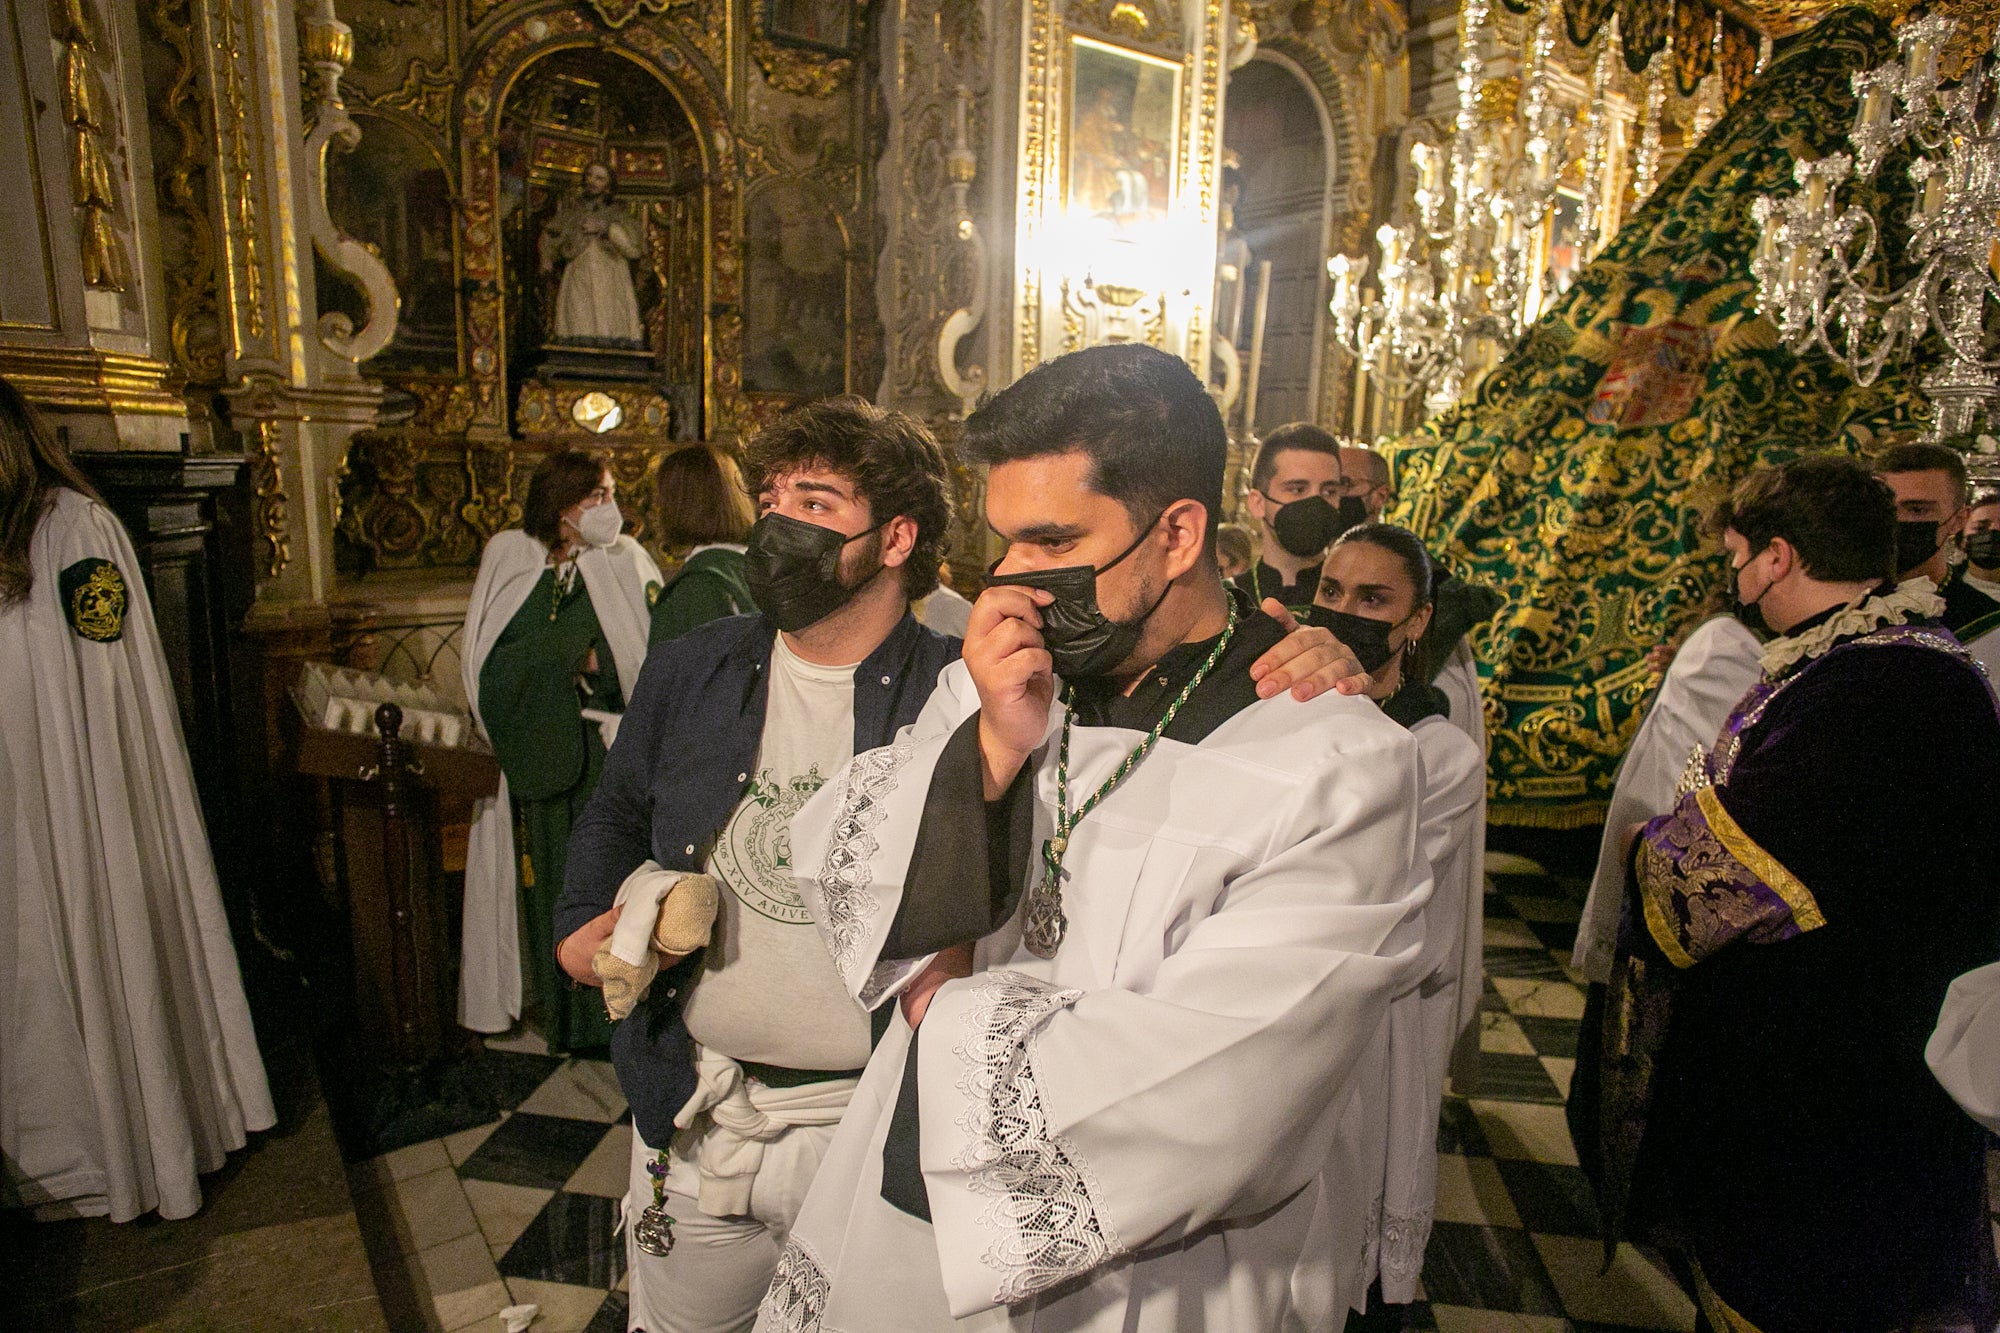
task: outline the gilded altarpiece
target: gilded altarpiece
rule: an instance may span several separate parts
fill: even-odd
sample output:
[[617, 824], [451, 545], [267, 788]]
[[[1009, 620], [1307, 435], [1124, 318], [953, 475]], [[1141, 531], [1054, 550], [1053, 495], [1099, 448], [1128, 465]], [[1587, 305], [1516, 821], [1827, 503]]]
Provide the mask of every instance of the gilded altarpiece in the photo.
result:
[[[518, 521], [527, 476], [548, 451], [579, 444], [611, 451], [625, 509], [643, 541], [651, 524], [650, 474], [660, 452], [694, 439], [732, 443], [793, 401], [830, 392], [874, 390], [879, 368], [874, 299], [875, 228], [861, 145], [865, 134], [866, 7], [808, 43], [790, 29], [767, 34], [765, 6], [755, 0], [451, 0], [444, 13], [398, 0], [340, 0], [357, 46], [346, 93], [364, 144], [329, 167], [329, 202], [344, 230], [373, 244], [395, 268], [406, 314], [397, 340], [360, 370], [387, 391], [380, 422], [355, 438], [338, 481], [338, 549], [344, 571], [470, 566], [491, 534]], [[597, 302], [577, 295], [582, 254], [610, 234], [618, 249], [592, 273]], [[322, 306], [339, 308], [343, 293], [332, 283]]]

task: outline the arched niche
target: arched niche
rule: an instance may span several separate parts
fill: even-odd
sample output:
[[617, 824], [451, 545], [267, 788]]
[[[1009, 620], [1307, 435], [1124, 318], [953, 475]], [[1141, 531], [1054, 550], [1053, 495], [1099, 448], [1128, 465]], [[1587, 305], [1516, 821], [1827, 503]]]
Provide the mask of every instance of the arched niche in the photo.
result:
[[558, 76], [578, 81], [604, 74], [600, 87], [645, 88], [643, 115], [599, 136], [605, 149], [674, 152], [644, 201], [649, 231], [643, 272], [635, 262], [635, 283], [657, 283], [656, 301], [642, 311], [649, 346], [657, 346], [667, 369], [689, 375], [687, 401], [676, 401], [676, 435], [711, 435], [728, 427], [740, 413], [740, 266], [737, 256], [737, 154], [720, 97], [680, 39], [638, 21], [609, 34], [574, 11], [543, 11], [491, 30], [471, 57], [457, 108], [465, 185], [460, 230], [465, 278], [470, 437], [498, 441], [511, 430], [540, 434], [542, 426], [511, 419], [514, 403], [534, 367], [511, 364], [537, 330], [512, 328], [514, 322], [543, 317], [528, 306], [545, 298], [528, 289], [535, 261], [524, 254], [539, 234], [536, 189], [552, 190], [562, 154], [537, 162], [534, 143], [521, 138], [521, 109], [534, 105]]
[[[357, 107], [350, 112], [363, 134], [352, 151], [328, 154], [326, 176], [328, 211], [344, 233], [372, 246], [394, 278], [401, 303], [395, 338], [364, 366], [367, 371], [455, 379], [462, 374], [459, 331], [460, 319], [456, 263], [457, 227], [451, 201], [456, 192], [444, 155], [422, 134], [395, 118]], [[357, 327], [366, 322], [367, 305], [359, 290], [315, 256], [319, 309], [347, 313]]]
[[1232, 233], [1227, 239], [1239, 277], [1219, 284], [1216, 328], [1244, 357], [1244, 393], [1248, 391], [1262, 263], [1270, 263], [1254, 418], [1255, 431], [1260, 436], [1286, 421], [1315, 420], [1322, 412], [1326, 302], [1324, 265], [1333, 224], [1334, 186], [1339, 167], [1328, 110], [1303, 68], [1283, 54], [1263, 51], [1229, 76], [1223, 125], [1225, 148], [1236, 163], [1224, 183], [1225, 198], [1231, 199]]

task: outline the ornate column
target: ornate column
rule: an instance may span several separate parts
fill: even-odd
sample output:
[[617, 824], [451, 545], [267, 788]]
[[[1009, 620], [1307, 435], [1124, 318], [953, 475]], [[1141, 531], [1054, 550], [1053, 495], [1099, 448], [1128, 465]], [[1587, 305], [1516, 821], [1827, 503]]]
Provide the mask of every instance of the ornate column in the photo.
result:
[[[336, 477], [350, 435], [373, 422], [381, 389], [360, 379], [355, 366], [392, 337], [397, 310], [393, 284], [374, 257], [338, 233], [326, 216], [320, 173], [327, 148], [359, 137], [340, 100], [339, 76], [352, 54], [352, 33], [333, 16], [331, 0], [299, 5], [251, 0], [195, 0], [192, 16], [201, 35], [214, 138], [217, 318], [222, 330], [222, 377], [231, 421], [251, 462], [254, 493], [252, 523], [261, 586], [252, 628], [324, 623], [324, 605], [333, 577], [332, 531]], [[352, 275], [370, 300], [369, 323], [357, 332], [343, 315], [318, 316], [312, 259], [314, 245], [328, 265]], [[301, 97], [302, 61], [311, 86]]]
[[37, 404], [72, 450], [177, 450], [189, 428], [175, 377], [164, 357], [167, 340], [144, 91], [138, 55], [137, 17], [132, 7], [91, 0], [12, 4], [0, 16], [0, 139], [11, 147], [0, 155], [0, 191], [9, 202], [0, 220], [0, 371]]

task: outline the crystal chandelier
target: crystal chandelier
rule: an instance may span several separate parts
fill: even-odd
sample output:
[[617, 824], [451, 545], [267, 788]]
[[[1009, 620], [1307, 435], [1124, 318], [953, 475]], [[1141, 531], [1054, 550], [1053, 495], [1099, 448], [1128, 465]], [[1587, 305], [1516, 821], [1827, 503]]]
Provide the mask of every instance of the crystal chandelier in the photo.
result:
[[[1874, 383], [1886, 363], [1936, 327], [1949, 355], [1921, 381], [1935, 411], [1926, 440], [1934, 442], [1973, 433], [1981, 417], [2000, 428], [2000, 363], [1985, 332], [1988, 300], [2000, 303], [1992, 256], [2000, 237], [2000, 98], [1995, 76], [2000, 44], [1953, 87], [1941, 87], [1937, 58], [1957, 27], [1950, 19], [1936, 15], [1910, 22], [1901, 33], [1902, 61], [1854, 75], [1859, 107], [1849, 138], [1855, 152], [1795, 164], [1799, 192], [1784, 198], [1758, 197], [1752, 212], [1762, 231], [1752, 264], [1760, 305], [1794, 353], [1818, 345], [1864, 386]], [[1908, 142], [1918, 151], [1909, 171], [1919, 190], [1905, 253], [1918, 274], [1894, 292], [1878, 292], [1870, 277], [1886, 258], [1877, 221], [1864, 207], [1839, 205], [1836, 192], [1847, 179], [1871, 180], [1889, 152]], [[1984, 475], [2000, 474], [2000, 456], [1972, 460]]]
[[1359, 284], [1366, 262], [1338, 254], [1327, 260], [1336, 337], [1395, 395], [1422, 391], [1427, 411], [1440, 411], [1460, 400], [1473, 345], [1478, 339], [1507, 342], [1518, 336], [1542, 300], [1542, 274], [1531, 271], [1536, 236], [1554, 204], [1571, 122], [1552, 97], [1547, 75], [1555, 38], [1555, 3], [1543, 0], [1525, 63], [1516, 113], [1490, 122], [1482, 114], [1482, 97], [1488, 88], [1482, 47], [1490, 16], [1489, 0], [1465, 0], [1457, 82], [1459, 101], [1449, 154], [1433, 144], [1415, 143], [1410, 154], [1417, 181], [1414, 223], [1378, 228], [1377, 292], [1364, 298]]

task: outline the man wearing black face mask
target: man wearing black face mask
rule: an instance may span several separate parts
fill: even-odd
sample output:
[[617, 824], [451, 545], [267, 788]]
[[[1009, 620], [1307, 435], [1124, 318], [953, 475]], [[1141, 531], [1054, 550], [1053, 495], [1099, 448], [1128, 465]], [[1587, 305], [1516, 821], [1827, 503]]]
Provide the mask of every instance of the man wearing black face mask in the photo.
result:
[[[717, 1333], [746, 1326], [772, 1277], [780, 1245], [879, 1029], [845, 991], [794, 885], [789, 851], [795, 814], [822, 782], [914, 720], [960, 643], [920, 627], [908, 604], [934, 587], [948, 527], [950, 483], [940, 447], [915, 420], [850, 398], [812, 404], [784, 416], [750, 442], [743, 471], [761, 514], [749, 535], [744, 572], [761, 613], [706, 623], [650, 652], [596, 795], [577, 824], [555, 930], [562, 967], [582, 985], [607, 978], [606, 999], [635, 1007], [613, 1027], [612, 1058], [634, 1115], [628, 1256], [633, 1323], [657, 1333]], [[705, 886], [709, 879], [718, 906], [710, 948], [663, 957], [661, 974], [640, 983], [652, 938]], [[1318, 646], [1274, 666], [1281, 685], [1331, 663], [1323, 632]]]
[[1995, 1327], [2000, 1287], [1987, 1211], [1983, 1131], [1959, 1111], [1924, 1065], [1924, 1049], [1952, 978], [2000, 954], [2000, 889], [1988, 834], [2000, 788], [2000, 713], [1984, 676], [1934, 617], [1942, 602], [1923, 582], [1894, 583], [1897, 512], [1890, 490], [1852, 459], [1819, 455], [1749, 475], [1718, 514], [1740, 603], [1757, 607], [1776, 637], [1762, 649], [1762, 678], [1733, 709], [1712, 749], [1689, 766], [1676, 807], [1638, 829], [1623, 919], [1600, 1027], [1583, 1053], [1602, 1062], [1602, 1196], [1607, 1241], [1642, 1238], [1642, 1220], [1687, 1246], [1700, 1304], [1713, 1327], [1803, 1333]]
[[1313, 602], [1321, 559], [1335, 538], [1364, 519], [1364, 502], [1359, 496], [1344, 494], [1340, 443], [1335, 438], [1312, 423], [1297, 422], [1278, 427], [1262, 442], [1254, 462], [1246, 507], [1261, 529], [1261, 557], [1248, 572], [1234, 580], [1234, 585], [1249, 592], [1255, 604], [1272, 597], [1299, 615]]
[[1415, 949], [1429, 868], [1415, 849], [1421, 767], [1411, 737], [1352, 689], [1303, 704], [1270, 696], [1255, 660], [1284, 630], [1221, 580], [1212, 549], [1227, 443], [1215, 404], [1182, 360], [1149, 347], [1119, 344], [1073, 353], [1030, 372], [967, 420], [965, 451], [987, 465], [986, 519], [1006, 548], [972, 614], [963, 662], [946, 670], [924, 715], [893, 747], [860, 757], [793, 822], [800, 888], [853, 995], [896, 1011], [802, 1211], [758, 1325], [930, 1333], [967, 1317], [1039, 1333], [1166, 1333], [1200, 1309], [1213, 1329], [1331, 1328], [1357, 1294], [1327, 1235], [1359, 1234], [1372, 1193], [1347, 1176], [1334, 1131], [1358, 1064]]
[[1929, 578], [1945, 601], [1944, 624], [1956, 634], [1974, 623], [2000, 612], [2000, 603], [1966, 584], [1954, 559], [1958, 549], [1957, 537], [1966, 527], [1970, 510], [1968, 477], [1962, 455], [1946, 445], [1917, 443], [1892, 447], [1877, 460], [1876, 471], [1895, 493], [1897, 504], [1897, 578], [1906, 579], [1920, 576]]

